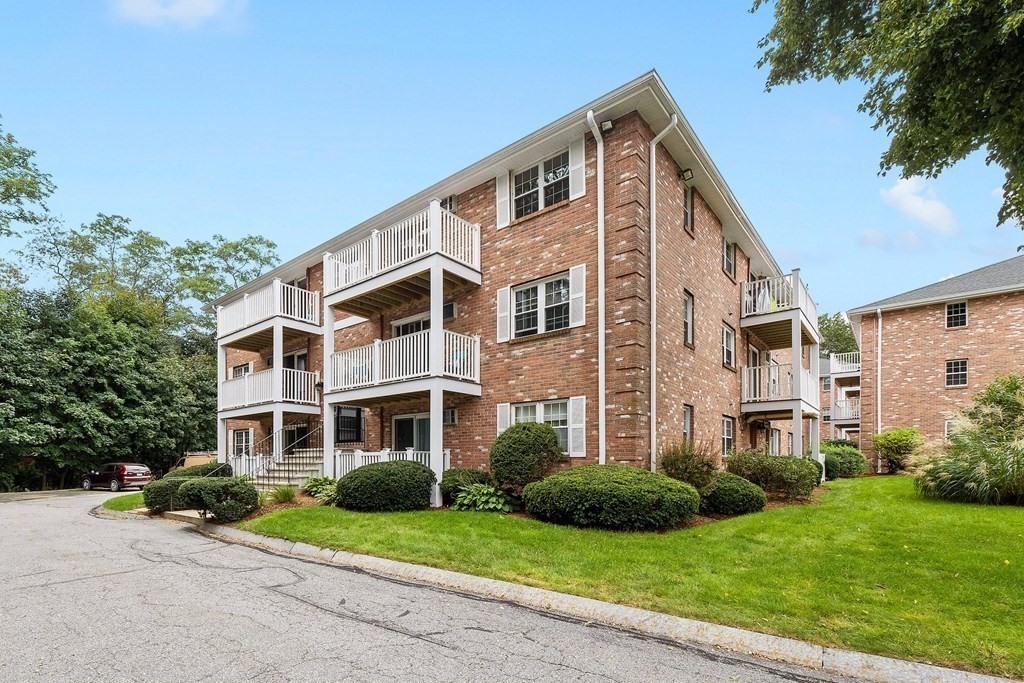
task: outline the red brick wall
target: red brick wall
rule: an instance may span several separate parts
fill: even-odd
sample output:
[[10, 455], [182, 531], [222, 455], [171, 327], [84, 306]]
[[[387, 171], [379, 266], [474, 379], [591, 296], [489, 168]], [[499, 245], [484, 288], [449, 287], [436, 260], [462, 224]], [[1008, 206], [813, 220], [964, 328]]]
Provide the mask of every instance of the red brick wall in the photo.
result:
[[[970, 403], [974, 395], [1000, 374], [1024, 369], [1024, 291], [970, 300], [968, 304], [968, 327], [949, 330], [945, 329], [945, 304], [938, 304], [882, 313], [882, 399], [881, 430], [909, 426], [918, 428], [928, 441], [939, 442], [944, 438], [944, 422], [959, 409]], [[862, 371], [861, 376], [861, 445], [866, 454], [873, 455], [872, 435], [877, 432], [876, 391], [878, 379], [877, 344], [877, 322], [875, 314], [864, 316], [861, 322]], [[946, 388], [945, 383], [945, 360], [968, 358], [968, 383], [966, 387]]]

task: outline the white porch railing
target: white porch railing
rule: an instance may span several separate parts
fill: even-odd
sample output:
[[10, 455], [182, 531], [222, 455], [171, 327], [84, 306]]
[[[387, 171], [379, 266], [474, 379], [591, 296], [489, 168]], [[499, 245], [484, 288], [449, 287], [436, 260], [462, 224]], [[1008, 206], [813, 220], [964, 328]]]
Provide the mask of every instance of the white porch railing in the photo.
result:
[[[411, 449], [393, 451], [389, 449], [374, 451], [335, 449], [334, 454], [334, 477], [339, 478], [359, 467], [370, 464], [400, 460], [411, 460], [430, 467], [430, 451], [419, 451]], [[450, 449], [443, 449], [443, 470], [450, 469]]]
[[816, 324], [817, 318], [817, 309], [797, 271], [786, 275], [744, 283], [742, 313], [744, 317], [801, 308], [805, 310], [809, 319]]
[[809, 370], [800, 367], [797, 374], [791, 364], [746, 367], [742, 369], [741, 390], [741, 401], [746, 402], [756, 402], [790, 400], [800, 398], [815, 406], [819, 405], [819, 398], [817, 385]]
[[860, 398], [852, 398], [850, 399], [844, 399], [836, 400], [833, 404], [831, 414], [832, 420], [859, 420], [860, 416]]
[[[220, 385], [218, 405], [221, 410], [273, 402], [275, 398], [275, 369], [268, 369], [261, 371], [247, 374], [243, 376], [222, 381]], [[319, 373], [282, 368], [278, 372], [281, 384], [281, 401], [316, 405], [319, 401], [315, 386], [319, 379]]]
[[276, 316], [280, 316], [315, 325], [320, 325], [320, 293], [284, 284], [279, 280], [274, 280], [271, 284], [218, 308], [217, 315], [218, 337], [223, 336]]
[[[430, 329], [386, 340], [377, 340], [372, 344], [332, 353], [326, 391], [336, 391], [401, 381], [430, 375], [429, 356]], [[442, 329], [444, 362], [441, 374], [471, 381], [479, 381], [480, 346], [478, 337], [465, 335]]]
[[329, 294], [432, 253], [441, 253], [476, 270], [480, 269], [480, 226], [473, 224], [440, 207], [434, 200], [429, 207], [382, 230], [374, 230], [371, 235], [334, 253], [324, 254], [324, 295]]
[[844, 373], [859, 372], [861, 368], [861, 356], [860, 352], [846, 352], [848, 353], [831, 354], [829, 366], [830, 373]]

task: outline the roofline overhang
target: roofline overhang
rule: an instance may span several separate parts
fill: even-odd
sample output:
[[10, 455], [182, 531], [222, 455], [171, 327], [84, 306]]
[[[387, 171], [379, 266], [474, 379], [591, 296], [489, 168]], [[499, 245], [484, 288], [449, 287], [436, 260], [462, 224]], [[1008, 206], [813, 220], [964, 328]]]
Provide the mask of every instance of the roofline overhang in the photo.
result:
[[268, 272], [206, 305], [202, 309], [212, 313], [217, 307], [233, 300], [241, 294], [257, 290], [278, 278], [286, 280], [305, 275], [305, 269], [321, 261], [325, 252], [332, 252], [366, 237], [373, 231], [399, 221], [413, 211], [426, 205], [431, 199], [448, 195], [468, 179], [485, 175], [494, 176], [503, 169], [508, 170], [504, 160], [511, 156], [522, 153], [571, 128], [578, 127], [585, 132], [587, 112], [592, 110], [598, 119], [616, 105], [630, 98], [640, 98], [647, 90], [654, 97], [665, 119], [646, 122], [657, 131], [666, 126], [674, 112], [678, 117], [674, 132], [690, 152], [718, 195], [714, 203], [726, 209], [731, 216], [718, 216], [724, 225], [736, 225], [746, 239], [741, 245], [748, 256], [753, 257], [772, 275], [783, 275], [782, 270], [756, 230], [656, 71], [652, 70], [456, 173], [420, 191], [404, 200], [280, 265]]
[[920, 299], [883, 305], [869, 305], [851, 309], [847, 314], [852, 320], [855, 316], [859, 319], [862, 315], [879, 311], [887, 311], [918, 307], [940, 303], [979, 298], [1005, 293], [1009, 293], [1017, 291], [1024, 291], [1024, 283], [1006, 286], [940, 296], [929, 297]]

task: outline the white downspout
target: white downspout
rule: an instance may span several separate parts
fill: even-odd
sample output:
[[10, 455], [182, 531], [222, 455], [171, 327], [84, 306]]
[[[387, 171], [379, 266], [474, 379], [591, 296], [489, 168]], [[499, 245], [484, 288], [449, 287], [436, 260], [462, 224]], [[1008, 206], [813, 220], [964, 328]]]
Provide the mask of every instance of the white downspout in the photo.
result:
[[658, 144], [677, 124], [677, 115], [673, 113], [667, 126], [651, 140], [649, 148], [649, 167], [650, 177], [649, 182], [650, 250], [651, 269], [650, 278], [651, 323], [650, 333], [651, 357], [650, 382], [650, 470], [656, 473], [658, 452], [657, 441], [657, 285], [657, 228], [656, 179], [656, 149]]
[[587, 122], [595, 139], [597, 162], [597, 215], [598, 325], [598, 414], [599, 442], [599, 464], [606, 464], [606, 379], [605, 375], [606, 359], [605, 248], [604, 168], [604, 146], [602, 134], [594, 116], [593, 109], [587, 112]]
[[[881, 407], [882, 393], [881, 389], [882, 379], [882, 368], [881, 364], [882, 360], [882, 313], [880, 308], [876, 308], [876, 315], [877, 328], [876, 349], [876, 434], [880, 434], [882, 426], [881, 421], [882, 412]], [[881, 473], [881, 461], [876, 449], [876, 473]]]

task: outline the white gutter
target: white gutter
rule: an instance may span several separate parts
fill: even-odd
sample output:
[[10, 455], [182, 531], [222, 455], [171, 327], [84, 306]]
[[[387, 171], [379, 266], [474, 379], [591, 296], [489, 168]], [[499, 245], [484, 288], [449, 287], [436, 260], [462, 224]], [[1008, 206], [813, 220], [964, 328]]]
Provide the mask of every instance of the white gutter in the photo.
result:
[[586, 114], [587, 122], [596, 141], [597, 171], [597, 251], [598, 273], [598, 406], [599, 448], [599, 464], [606, 464], [606, 379], [605, 374], [606, 356], [605, 249], [604, 165], [604, 145], [602, 135], [591, 108]]
[[[880, 307], [876, 311], [877, 335], [876, 344], [876, 434], [881, 434], [881, 401], [882, 393], [881, 389], [882, 375], [882, 368], [881, 364], [882, 360], [882, 312]], [[876, 467], [877, 473], [881, 474], [881, 462], [880, 457], [876, 457]]]
[[650, 380], [650, 470], [656, 473], [658, 452], [657, 441], [657, 272], [657, 229], [656, 178], [656, 149], [661, 140], [676, 126], [678, 119], [677, 115], [673, 113], [667, 126], [651, 140], [649, 148], [649, 170], [650, 174], [649, 185], [650, 247], [651, 272], [650, 283], [651, 317], [650, 342], [651, 346], [650, 355], [651, 359]]

